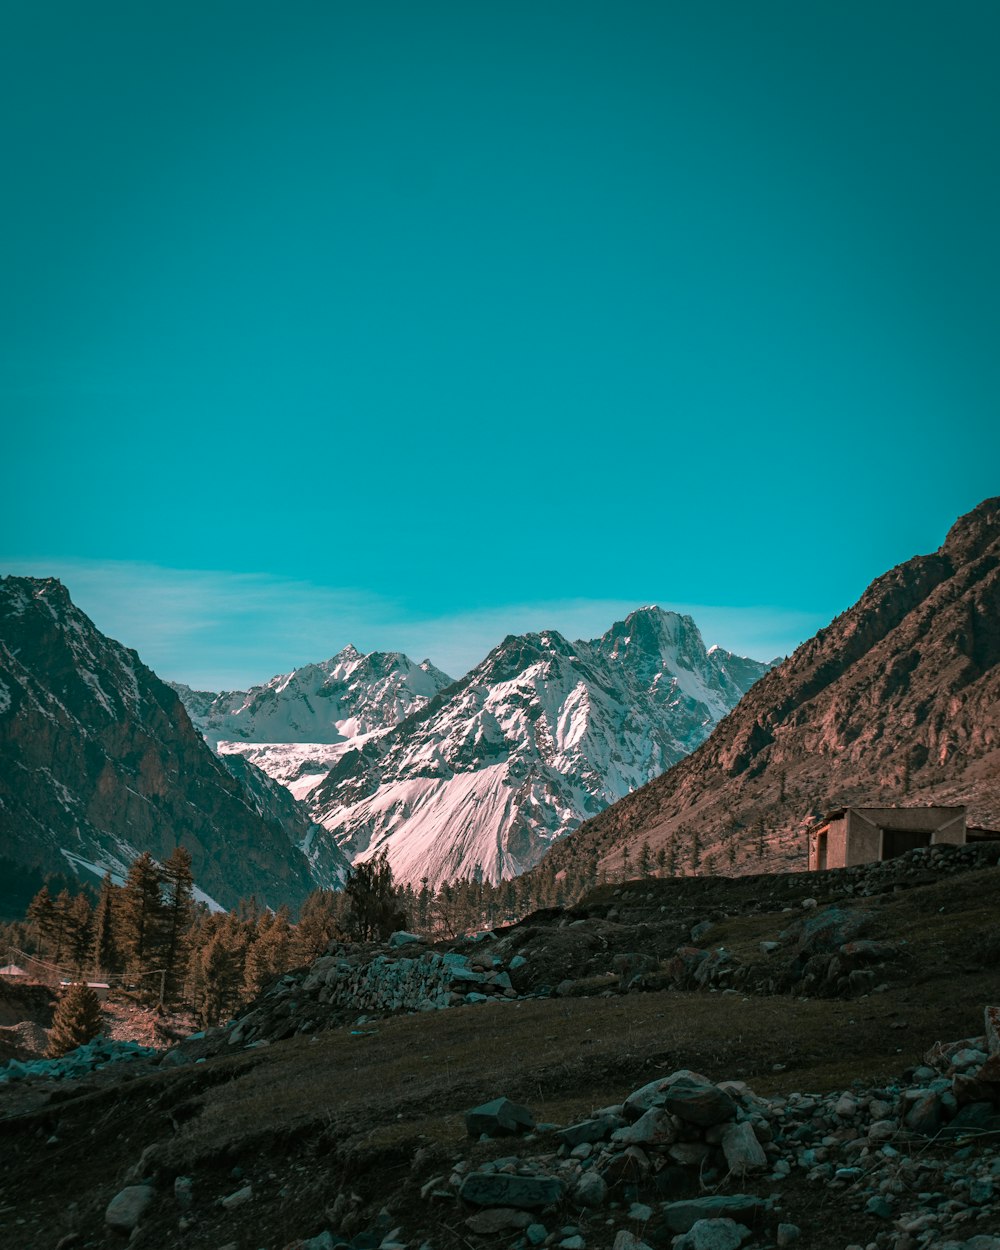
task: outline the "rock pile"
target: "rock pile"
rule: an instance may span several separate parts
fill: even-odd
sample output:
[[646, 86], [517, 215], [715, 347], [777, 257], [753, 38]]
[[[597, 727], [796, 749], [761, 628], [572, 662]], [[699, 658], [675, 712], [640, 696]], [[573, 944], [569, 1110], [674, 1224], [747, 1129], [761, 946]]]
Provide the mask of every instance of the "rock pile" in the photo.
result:
[[518, 997], [504, 962], [482, 949], [471, 956], [453, 951], [420, 950], [412, 943], [374, 952], [337, 944], [303, 974], [289, 973], [272, 986], [230, 1030], [229, 1044], [247, 1044], [262, 1040], [274, 1041], [340, 1023], [351, 1014], [430, 1011], [486, 1001], [493, 998], [510, 999]]
[[59, 1058], [21, 1061], [12, 1060], [0, 1069], [0, 1085], [31, 1078], [61, 1079], [80, 1077], [105, 1068], [110, 1065], [155, 1058], [160, 1052], [131, 1041], [114, 1041], [103, 1038], [97, 1038]]

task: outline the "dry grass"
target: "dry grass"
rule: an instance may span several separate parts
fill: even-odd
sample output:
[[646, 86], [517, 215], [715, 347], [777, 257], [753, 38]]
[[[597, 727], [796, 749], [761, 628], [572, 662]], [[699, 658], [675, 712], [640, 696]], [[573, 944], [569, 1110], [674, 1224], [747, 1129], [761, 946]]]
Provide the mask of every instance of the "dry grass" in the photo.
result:
[[[335, 1216], [338, 1228], [387, 1203], [412, 1236], [428, 1236], [443, 1250], [469, 1245], [460, 1210], [420, 1202], [419, 1184], [460, 1156], [476, 1158], [511, 1150], [507, 1143], [471, 1143], [465, 1137], [463, 1110], [501, 1094], [528, 1104], [539, 1120], [567, 1124], [623, 1097], [655, 1076], [686, 1066], [716, 1079], [743, 1078], [761, 1093], [837, 1090], [857, 1081], [878, 1084], [916, 1062], [934, 1041], [979, 1033], [984, 1002], [1000, 1001], [1000, 961], [982, 962], [984, 946], [997, 931], [994, 902], [1000, 869], [889, 897], [846, 904], [872, 910], [870, 933], [905, 944], [906, 956], [890, 969], [890, 990], [855, 1002], [662, 991], [600, 997], [529, 1000], [393, 1018], [363, 1028], [357, 1035], [342, 1029], [112, 1084], [95, 1081], [88, 1092], [55, 1089], [60, 1101], [5, 1121], [0, 1150], [0, 1243], [12, 1245], [55, 1245], [56, 1217], [72, 1199], [82, 1203], [75, 1225], [90, 1246], [115, 1244], [103, 1228], [103, 1206], [150, 1143], [163, 1194], [135, 1247], [201, 1250], [235, 1241], [241, 1250], [276, 1249], [333, 1223], [330, 1206], [356, 1191], [362, 1205]], [[723, 920], [709, 936], [745, 957], [763, 959], [758, 947], [802, 913], [797, 910]], [[168, 1188], [178, 1170], [196, 1177], [199, 1224], [181, 1238]], [[834, 1241], [825, 1240], [824, 1189], [813, 1185], [795, 1196], [814, 1229], [813, 1250], [839, 1250], [850, 1237], [845, 1223]], [[253, 1209], [222, 1213], [214, 1199], [237, 1188], [233, 1167], [254, 1178]], [[603, 1212], [587, 1235], [591, 1250], [602, 1250]], [[14, 1226], [14, 1210], [30, 1223]], [[550, 1149], [543, 1137], [532, 1149]]]

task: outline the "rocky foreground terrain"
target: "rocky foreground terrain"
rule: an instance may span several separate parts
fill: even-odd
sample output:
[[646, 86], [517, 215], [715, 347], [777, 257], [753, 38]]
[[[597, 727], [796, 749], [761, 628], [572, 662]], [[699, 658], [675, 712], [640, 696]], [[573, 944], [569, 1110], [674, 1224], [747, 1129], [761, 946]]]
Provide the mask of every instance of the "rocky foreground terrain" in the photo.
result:
[[997, 1250], [1000, 1245], [1000, 1020], [1000, 933], [995, 910], [1000, 845], [922, 850], [892, 863], [816, 874], [636, 881], [603, 887], [566, 912], [546, 911], [504, 931], [433, 947], [400, 933], [385, 947], [334, 946], [314, 964], [279, 978], [236, 1022], [165, 1051], [59, 1078], [5, 1070], [0, 1093], [0, 1240], [17, 1247], [204, 1247], [213, 1250], [505, 1248], [727, 1250], [775, 1247]]

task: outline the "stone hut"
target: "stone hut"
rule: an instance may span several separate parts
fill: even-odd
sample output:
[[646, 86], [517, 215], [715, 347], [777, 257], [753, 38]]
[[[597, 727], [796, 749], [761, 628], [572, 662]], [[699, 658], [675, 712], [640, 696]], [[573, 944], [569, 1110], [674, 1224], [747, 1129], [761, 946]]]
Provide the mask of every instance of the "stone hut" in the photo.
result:
[[837, 868], [894, 858], [918, 847], [940, 844], [963, 844], [967, 841], [966, 810], [965, 805], [954, 807], [848, 807], [831, 812], [811, 831], [809, 853], [809, 870]]

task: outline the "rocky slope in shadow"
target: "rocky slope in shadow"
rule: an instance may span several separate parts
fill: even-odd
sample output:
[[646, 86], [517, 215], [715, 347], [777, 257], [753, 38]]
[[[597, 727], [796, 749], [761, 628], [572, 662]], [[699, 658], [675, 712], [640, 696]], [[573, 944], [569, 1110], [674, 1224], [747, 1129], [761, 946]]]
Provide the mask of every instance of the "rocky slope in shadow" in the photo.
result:
[[6, 856], [44, 871], [65, 872], [71, 867], [92, 884], [105, 869], [121, 875], [138, 852], [147, 851], [162, 861], [179, 841], [191, 852], [196, 884], [224, 907], [252, 893], [275, 904], [300, 902], [313, 884], [300, 846], [309, 833], [309, 822], [296, 808], [270, 806], [264, 786], [253, 796], [211, 752], [191, 722], [175, 692], [142, 663], [136, 653], [102, 634], [74, 604], [58, 580], [9, 577], [0, 580], [0, 833]]

